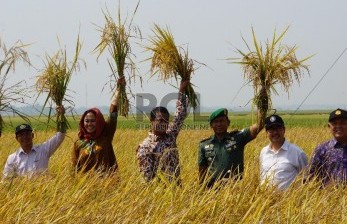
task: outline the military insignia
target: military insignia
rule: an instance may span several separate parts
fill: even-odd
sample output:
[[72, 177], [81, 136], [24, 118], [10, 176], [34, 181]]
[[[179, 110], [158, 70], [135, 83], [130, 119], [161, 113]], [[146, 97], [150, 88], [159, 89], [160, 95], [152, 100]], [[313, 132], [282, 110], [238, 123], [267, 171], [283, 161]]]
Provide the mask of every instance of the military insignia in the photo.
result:
[[341, 115], [341, 111], [340, 110], [336, 110], [335, 115]]
[[20, 129], [22, 129], [26, 128], [26, 124], [25, 126], [24, 124], [20, 126]]
[[236, 141], [232, 140], [229, 140], [225, 143], [227, 143], [225, 146], [226, 150], [231, 151], [233, 147], [235, 150], [236, 146]]
[[276, 117], [275, 116], [271, 116], [270, 119], [271, 122], [275, 122], [276, 121]]
[[207, 149], [213, 149], [213, 146], [215, 145], [211, 144], [207, 144], [209, 145], [205, 145], [204, 148]]

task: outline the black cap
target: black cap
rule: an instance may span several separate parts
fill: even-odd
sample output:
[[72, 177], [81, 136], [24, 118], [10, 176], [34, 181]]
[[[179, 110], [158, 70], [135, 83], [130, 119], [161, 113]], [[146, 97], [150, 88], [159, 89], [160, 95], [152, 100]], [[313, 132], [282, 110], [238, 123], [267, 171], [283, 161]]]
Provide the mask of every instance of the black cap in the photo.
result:
[[335, 110], [330, 113], [329, 118], [329, 122], [330, 122], [334, 119], [338, 118], [347, 119], [347, 111], [343, 110], [338, 108], [338, 109]]
[[266, 130], [270, 127], [275, 125], [284, 127], [284, 123], [283, 119], [279, 116], [274, 114], [270, 116], [265, 119], [265, 128]]
[[22, 125], [18, 125], [15, 130], [15, 133], [16, 135], [20, 132], [24, 130], [32, 131], [32, 127], [28, 124], [20, 124]]

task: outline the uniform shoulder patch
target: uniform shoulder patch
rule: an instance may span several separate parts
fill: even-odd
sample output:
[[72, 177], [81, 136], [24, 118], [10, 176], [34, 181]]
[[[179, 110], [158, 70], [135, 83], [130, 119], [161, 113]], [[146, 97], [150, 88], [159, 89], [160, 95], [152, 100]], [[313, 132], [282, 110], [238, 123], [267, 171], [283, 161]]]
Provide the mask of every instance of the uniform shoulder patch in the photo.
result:
[[202, 143], [211, 139], [211, 137], [207, 137], [209, 138], [206, 138], [200, 141], [200, 143]]
[[232, 136], [238, 133], [240, 131], [237, 129], [235, 129], [230, 132], [229, 133], [230, 136]]

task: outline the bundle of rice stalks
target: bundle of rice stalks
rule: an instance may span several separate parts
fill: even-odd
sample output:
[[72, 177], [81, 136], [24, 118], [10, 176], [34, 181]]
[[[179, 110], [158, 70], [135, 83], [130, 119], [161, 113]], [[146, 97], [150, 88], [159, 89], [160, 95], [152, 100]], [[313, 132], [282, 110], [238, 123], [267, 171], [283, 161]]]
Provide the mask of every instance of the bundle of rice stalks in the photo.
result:
[[29, 45], [25, 45], [19, 41], [17, 42], [11, 47], [8, 50], [0, 38], [0, 53], [1, 57], [0, 62], [0, 137], [4, 126], [4, 121], [1, 115], [2, 112], [9, 113], [13, 113], [18, 115], [28, 122], [29, 122], [27, 116], [14, 108], [12, 105], [18, 103], [24, 103], [24, 98], [26, 95], [26, 88], [21, 86], [26, 83], [24, 80], [10, 86], [6, 86], [6, 82], [8, 75], [10, 71], [15, 71], [15, 66], [18, 61], [22, 61], [26, 64], [30, 66], [30, 61], [27, 52], [23, 49]]
[[307, 71], [309, 75], [309, 67], [303, 63], [313, 56], [310, 56], [300, 60], [296, 56], [297, 46], [292, 47], [282, 44], [281, 42], [286, 32], [288, 31], [289, 27], [287, 27], [278, 37], [275, 31], [272, 40], [265, 43], [265, 48], [257, 41], [255, 33], [252, 26], [253, 45], [255, 49], [251, 50], [244, 38], [242, 38], [249, 52], [245, 53], [237, 48], [237, 52], [243, 57], [239, 58], [229, 58], [229, 60], [239, 60], [235, 62], [232, 62], [242, 65], [244, 76], [248, 83], [252, 83], [254, 88], [254, 97], [253, 101], [262, 115], [262, 117], [265, 117], [268, 110], [272, 108], [271, 98], [271, 94], [279, 95], [275, 87], [278, 83], [289, 96], [289, 89], [296, 80], [300, 85], [300, 81], [303, 71]]
[[[48, 102], [50, 106], [48, 118], [48, 124], [51, 119], [52, 105], [52, 100], [57, 106], [69, 105], [74, 106], [73, 102], [66, 93], [69, 91], [68, 86], [71, 79], [72, 73], [80, 68], [79, 52], [80, 53], [82, 45], [78, 36], [75, 50], [75, 54], [73, 60], [69, 63], [67, 60], [66, 50], [59, 49], [52, 57], [47, 55], [46, 58], [45, 67], [42, 72], [38, 76], [36, 86], [39, 96], [43, 93], [48, 93], [42, 109], [41, 115]], [[58, 130], [65, 130], [70, 127], [70, 126], [64, 114], [58, 113], [56, 118], [57, 126]]]
[[[119, 84], [116, 80], [123, 78], [129, 81], [126, 83], [130, 83], [131, 78], [135, 76], [135, 71], [136, 69], [135, 64], [131, 58], [132, 54], [130, 45], [129, 40], [132, 36], [132, 33], [139, 34], [141, 35], [139, 29], [132, 25], [132, 18], [128, 26], [126, 26], [126, 19], [124, 23], [121, 22], [120, 11], [118, 9], [118, 21], [116, 24], [108, 11], [104, 12], [105, 23], [104, 27], [99, 27], [98, 30], [101, 34], [101, 39], [99, 43], [93, 51], [98, 52], [98, 57], [107, 49], [111, 55], [113, 63], [108, 60], [108, 64], [112, 72], [113, 83], [117, 83], [115, 87], [111, 86], [114, 92], [119, 89], [118, 111], [120, 115], [127, 117], [129, 110], [129, 100], [126, 91], [126, 87]], [[136, 13], [139, 3], [138, 3], [135, 10], [133, 16]], [[128, 75], [127, 79], [125, 76]]]
[[[188, 50], [178, 49], [176, 45], [173, 37], [168, 28], [164, 29], [155, 24], [153, 29], [154, 35], [150, 40], [152, 45], [145, 49], [152, 51], [153, 55], [150, 59], [151, 61], [151, 71], [153, 75], [159, 73], [159, 78], [165, 81], [173, 78], [177, 81], [179, 76], [182, 81], [191, 80], [191, 76], [194, 71], [194, 61], [188, 57]], [[185, 93], [188, 97], [190, 105], [195, 109], [198, 104], [198, 99], [191, 83], [190, 82], [185, 91]]]

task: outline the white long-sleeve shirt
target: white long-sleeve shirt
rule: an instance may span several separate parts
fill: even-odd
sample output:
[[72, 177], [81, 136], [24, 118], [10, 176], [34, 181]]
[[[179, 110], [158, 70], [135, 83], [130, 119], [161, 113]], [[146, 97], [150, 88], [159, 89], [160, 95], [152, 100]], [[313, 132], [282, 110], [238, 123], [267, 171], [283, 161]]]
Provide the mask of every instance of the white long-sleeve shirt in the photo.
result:
[[261, 150], [260, 157], [260, 180], [262, 184], [266, 182], [273, 185], [277, 186], [281, 190], [286, 190], [294, 180], [295, 178], [302, 169], [307, 166], [308, 160], [306, 154], [297, 146], [287, 141], [286, 140], [278, 151], [271, 150], [270, 145], [268, 145]]
[[10, 177], [19, 176], [26, 176], [29, 178], [34, 175], [42, 173], [48, 169], [48, 165], [49, 159], [60, 145], [63, 141], [65, 137], [65, 133], [57, 132], [55, 135], [45, 142], [41, 144], [33, 146], [32, 150], [28, 153], [24, 152], [23, 148], [20, 148], [14, 153], [9, 156], [6, 162], [3, 172], [3, 179]]

